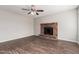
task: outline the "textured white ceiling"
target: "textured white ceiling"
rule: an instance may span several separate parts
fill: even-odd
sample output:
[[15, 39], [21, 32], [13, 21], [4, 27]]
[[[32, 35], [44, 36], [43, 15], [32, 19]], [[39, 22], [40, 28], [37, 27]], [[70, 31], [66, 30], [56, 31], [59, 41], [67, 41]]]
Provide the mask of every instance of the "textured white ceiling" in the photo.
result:
[[[39, 17], [43, 16], [57, 13], [68, 10], [73, 9], [77, 7], [77, 5], [36, 5], [34, 6], [38, 9], [43, 9], [45, 11], [43, 12], [39, 12], [39, 15], [37, 15], [39, 16], [35, 15], [33, 17], [37, 18], [35, 17]], [[30, 5], [0, 5], [0, 9], [3, 10], [5, 10], [11, 12], [20, 14], [24, 15], [28, 15], [27, 13], [27, 11], [23, 11], [22, 8], [30, 8]], [[31, 16], [33, 15], [29, 15], [30, 16]]]

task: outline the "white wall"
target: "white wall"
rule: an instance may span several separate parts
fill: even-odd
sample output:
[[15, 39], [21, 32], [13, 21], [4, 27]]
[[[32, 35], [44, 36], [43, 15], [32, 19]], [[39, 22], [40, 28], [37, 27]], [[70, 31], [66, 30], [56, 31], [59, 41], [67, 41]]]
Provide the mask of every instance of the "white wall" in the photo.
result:
[[11, 40], [23, 37], [29, 36], [34, 34], [33, 31], [33, 18], [31, 17], [29, 17], [21, 15], [14, 13], [9, 12], [0, 10], [0, 42]]
[[77, 22], [76, 9], [72, 10], [71, 10], [63, 12], [53, 15], [45, 16], [40, 18], [36, 18], [35, 21], [35, 33], [36, 35], [40, 34], [40, 23], [45, 23], [58, 22], [58, 39], [70, 41], [76, 42], [76, 39], [77, 35], [76, 37], [77, 31]]
[[78, 17], [78, 20], [77, 18], [78, 24], [77, 23], [78, 28], [78, 37], [77, 35], [78, 39], [78, 45], [79, 43], [79, 6], [78, 9], [78, 15], [77, 13]]

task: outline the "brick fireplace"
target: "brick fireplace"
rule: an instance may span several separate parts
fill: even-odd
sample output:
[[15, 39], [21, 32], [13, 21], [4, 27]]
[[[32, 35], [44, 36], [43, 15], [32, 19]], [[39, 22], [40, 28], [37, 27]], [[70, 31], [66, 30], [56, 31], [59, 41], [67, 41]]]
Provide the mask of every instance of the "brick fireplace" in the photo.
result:
[[43, 23], [39, 26], [41, 27], [41, 31], [40, 36], [47, 38], [54, 39], [52, 38], [57, 39], [58, 37], [58, 24], [56, 23]]

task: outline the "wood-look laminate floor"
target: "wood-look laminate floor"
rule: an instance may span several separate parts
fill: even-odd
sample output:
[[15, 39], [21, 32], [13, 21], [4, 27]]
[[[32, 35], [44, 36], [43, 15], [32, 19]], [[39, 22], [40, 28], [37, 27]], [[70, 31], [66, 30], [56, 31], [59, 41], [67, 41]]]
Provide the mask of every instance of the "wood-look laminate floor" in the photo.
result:
[[50, 40], [42, 38], [35, 36], [29, 36], [31, 37], [27, 37], [15, 40], [8, 41], [6, 42], [0, 43], [0, 54], [18, 54], [16, 53], [23, 54], [28, 54], [26, 53], [30, 54], [34, 53], [35, 54], [49, 54], [47, 53], [52, 54], [78, 54], [79, 52], [79, 45], [78, 45], [75, 43], [70, 42], [66, 41], [58, 40]]

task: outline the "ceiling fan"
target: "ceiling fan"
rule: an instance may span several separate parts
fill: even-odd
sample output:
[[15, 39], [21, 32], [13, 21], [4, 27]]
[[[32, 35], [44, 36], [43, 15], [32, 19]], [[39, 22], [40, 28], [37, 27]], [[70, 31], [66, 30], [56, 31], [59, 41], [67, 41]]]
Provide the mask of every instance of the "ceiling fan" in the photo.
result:
[[28, 14], [37, 15], [39, 15], [39, 12], [44, 12], [44, 10], [42, 10], [36, 9], [35, 5], [30, 5], [32, 6], [28, 9], [24, 8], [21, 9], [29, 12], [28, 13]]

